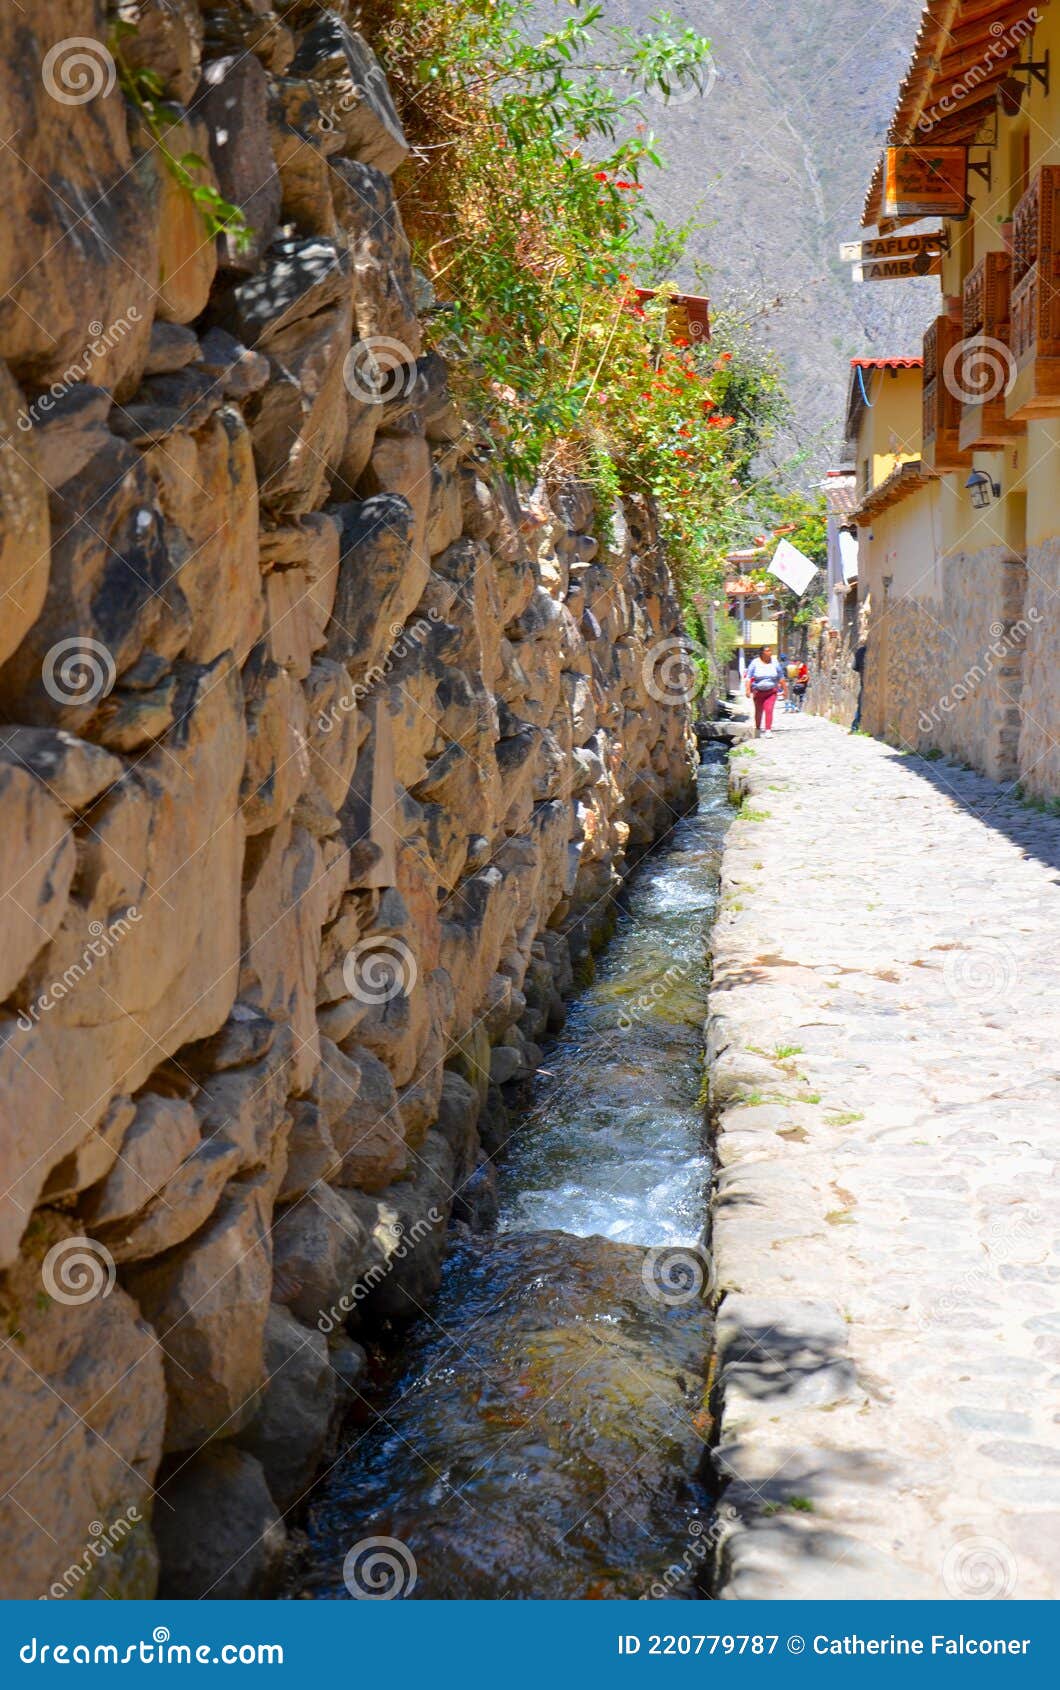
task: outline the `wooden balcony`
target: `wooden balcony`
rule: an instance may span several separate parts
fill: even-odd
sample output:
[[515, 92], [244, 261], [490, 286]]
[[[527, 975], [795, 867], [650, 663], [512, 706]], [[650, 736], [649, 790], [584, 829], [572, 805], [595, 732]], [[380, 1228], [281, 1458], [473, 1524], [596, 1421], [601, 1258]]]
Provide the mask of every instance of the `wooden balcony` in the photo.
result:
[[1007, 251], [987, 253], [966, 276], [963, 293], [963, 339], [961, 352], [949, 363], [947, 386], [962, 401], [959, 443], [961, 451], [998, 448], [1025, 432], [1025, 425], [1007, 416], [1006, 397], [1014, 369], [1010, 343], [1010, 298], [1013, 259]]
[[959, 400], [946, 386], [942, 376], [948, 355], [962, 340], [961, 326], [949, 316], [939, 316], [929, 327], [924, 338], [922, 453], [923, 463], [940, 474], [968, 469], [973, 465], [971, 451], [961, 452], [959, 439], [961, 408]]
[[1015, 378], [1005, 404], [1010, 419], [1060, 416], [1060, 166], [1044, 166], [1017, 207], [1013, 222], [1013, 285], [1011, 301], [1011, 343], [1015, 364]]

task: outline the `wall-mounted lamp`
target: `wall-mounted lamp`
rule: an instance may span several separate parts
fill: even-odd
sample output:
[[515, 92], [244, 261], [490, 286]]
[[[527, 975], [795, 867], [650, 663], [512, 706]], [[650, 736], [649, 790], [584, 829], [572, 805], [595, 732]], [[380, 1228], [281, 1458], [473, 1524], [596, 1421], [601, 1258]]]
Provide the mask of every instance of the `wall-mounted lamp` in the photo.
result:
[[965, 484], [966, 488], [970, 493], [973, 506], [978, 509], [987, 509], [993, 501], [1001, 500], [1001, 485], [981, 470], [973, 470]]

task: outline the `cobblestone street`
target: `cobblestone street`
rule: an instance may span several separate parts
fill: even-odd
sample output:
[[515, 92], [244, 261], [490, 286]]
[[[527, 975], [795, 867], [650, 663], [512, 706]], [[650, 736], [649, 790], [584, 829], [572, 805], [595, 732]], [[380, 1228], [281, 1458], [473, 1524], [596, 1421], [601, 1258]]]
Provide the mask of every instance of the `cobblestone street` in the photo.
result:
[[730, 767], [742, 810], [729, 835], [715, 942], [710, 1028], [719, 1164], [713, 1243], [719, 1293], [719, 1465], [724, 1519], [719, 1590], [724, 1597], [1057, 1597], [1060, 1534], [1060, 823], [966, 769], [909, 756], [815, 718], [778, 716], [776, 737], [736, 750]]

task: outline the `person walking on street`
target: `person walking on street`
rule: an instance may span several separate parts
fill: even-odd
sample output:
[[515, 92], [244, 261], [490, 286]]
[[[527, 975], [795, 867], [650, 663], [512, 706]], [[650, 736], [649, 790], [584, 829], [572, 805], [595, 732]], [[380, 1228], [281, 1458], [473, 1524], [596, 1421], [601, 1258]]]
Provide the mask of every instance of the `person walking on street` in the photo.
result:
[[773, 656], [772, 648], [768, 645], [762, 647], [759, 655], [748, 667], [745, 685], [746, 694], [753, 701], [755, 716], [755, 734], [770, 737], [772, 733], [773, 714], [778, 694], [787, 689], [782, 666]]
[[858, 677], [859, 689], [856, 710], [850, 729], [851, 734], [856, 733], [860, 730], [864, 697], [865, 677], [865, 666], [867, 654], [867, 641], [862, 641], [855, 650], [852, 661], [852, 666]]
[[804, 702], [809, 683], [809, 669], [805, 661], [800, 661], [793, 665], [794, 674], [789, 669], [790, 694], [792, 701], [792, 709], [798, 713], [803, 712]]

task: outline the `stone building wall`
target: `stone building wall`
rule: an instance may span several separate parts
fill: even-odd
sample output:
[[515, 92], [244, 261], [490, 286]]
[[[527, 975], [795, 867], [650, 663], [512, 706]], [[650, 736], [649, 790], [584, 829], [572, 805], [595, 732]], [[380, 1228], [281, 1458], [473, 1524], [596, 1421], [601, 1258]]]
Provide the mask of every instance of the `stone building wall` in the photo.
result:
[[874, 590], [868, 625], [864, 727], [892, 743], [923, 752], [934, 749], [963, 760], [995, 780], [1015, 780], [1019, 775], [1024, 653], [1038, 623], [1039, 609], [1026, 600], [1027, 571], [1022, 562], [1000, 547], [971, 556], [957, 554], [940, 561], [941, 598], [894, 597]]
[[1060, 799], [1060, 688], [1055, 637], [1050, 638], [1050, 628], [1055, 626], [1055, 610], [1060, 579], [1060, 537], [1031, 546], [1028, 557], [1023, 613], [1026, 628], [1022, 665], [1021, 716], [1018, 745], [1019, 779], [1029, 793], [1050, 800]]
[[246, 207], [250, 241], [214, 240], [115, 79], [99, 0], [53, 0], [2, 12], [6, 239], [0, 252], [0, 594], [0, 1102], [2, 1595], [239, 1595], [268, 1589], [285, 1535], [364, 1358], [350, 1330], [418, 1314], [436, 1286], [449, 1219], [489, 1223], [492, 1151], [503, 1143], [512, 1088], [533, 1070], [577, 969], [609, 923], [609, 897], [627, 864], [692, 801], [688, 704], [670, 677], [680, 611], [644, 505], [625, 500], [603, 546], [591, 496], [578, 485], [522, 493], [497, 478], [488, 445], [453, 407], [442, 360], [424, 352], [415, 277], [390, 179], [408, 151], [383, 75], [354, 19], [370, 25], [371, 6], [121, 0], [123, 58], [157, 73], [170, 103], [169, 151], [200, 155], [225, 198]]

